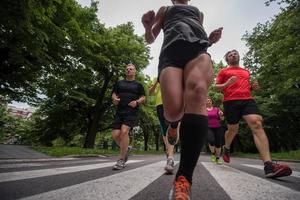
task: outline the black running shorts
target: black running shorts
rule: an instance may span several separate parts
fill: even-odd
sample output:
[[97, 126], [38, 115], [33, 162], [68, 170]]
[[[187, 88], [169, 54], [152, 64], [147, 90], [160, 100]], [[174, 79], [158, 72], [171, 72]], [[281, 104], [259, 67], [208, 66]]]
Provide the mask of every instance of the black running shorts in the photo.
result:
[[223, 102], [224, 108], [224, 115], [226, 119], [228, 124], [237, 124], [242, 117], [242, 116], [251, 114], [255, 114], [260, 115], [260, 113], [255, 101], [256, 100], [250, 99], [246, 100], [232, 100]]
[[128, 126], [132, 128], [133, 127], [137, 124], [138, 120], [138, 119], [137, 115], [123, 114], [116, 114], [113, 125], [113, 129], [121, 129], [121, 127], [123, 124]]
[[179, 68], [184, 69], [185, 65], [190, 61], [194, 59], [198, 56], [203, 53], [205, 53], [209, 55], [207, 52], [207, 47], [203, 47], [198, 43], [192, 43], [184, 41], [178, 41], [175, 43], [166, 50], [165, 51], [165, 52], [160, 55], [159, 60], [158, 73], [158, 77], [163, 69], [170, 66]]

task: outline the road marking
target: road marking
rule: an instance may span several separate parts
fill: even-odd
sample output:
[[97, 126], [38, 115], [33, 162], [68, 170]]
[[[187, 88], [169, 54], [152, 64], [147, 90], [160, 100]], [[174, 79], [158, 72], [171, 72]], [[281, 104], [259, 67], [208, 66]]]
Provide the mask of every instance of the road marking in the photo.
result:
[[[263, 170], [263, 166], [261, 165], [257, 165], [247, 164], [243, 164], [241, 165], [249, 167]], [[296, 171], [293, 171], [291, 175], [291, 176], [295, 177], [300, 178], [300, 173]]]
[[[26, 179], [35, 178], [53, 175], [63, 174], [67, 173], [71, 173], [80, 171], [84, 171], [113, 166], [116, 162], [107, 162], [109, 163], [104, 163], [85, 165], [68, 167], [54, 168], [48, 169], [44, 169], [28, 171], [9, 172], [7, 173], [0, 173], [0, 182], [12, 181]], [[144, 160], [129, 160], [126, 164], [133, 163], [141, 162]]]
[[271, 200], [269, 199], [276, 200], [300, 200], [300, 192], [295, 191], [291, 189], [269, 181], [265, 179], [254, 176], [233, 168], [225, 165], [218, 165], [208, 162], [201, 162], [204, 166], [216, 180], [218, 183], [230, 197], [233, 200], [247, 199], [248, 200]]
[[42, 161], [40, 162], [47, 161], [61, 161], [76, 160], [80, 160], [80, 158], [74, 158], [70, 157], [72, 158], [50, 158], [34, 159], [6, 159], [2, 160], [1, 158], [0, 163], [0, 164], [5, 163], [9, 163], [14, 162], [12, 163], [22, 162], [20, 163], [27, 162], [38, 162]]
[[42, 163], [17, 163], [15, 164], [1, 164], [0, 167], [1, 169], [6, 168], [6, 169], [11, 168], [15, 168], [30, 167], [45, 166], [49, 165], [48, 164]]
[[44, 166], [53, 166], [54, 162], [56, 163], [54, 164], [60, 164], [58, 165], [67, 164], [79, 164], [95, 162], [99, 163], [100, 162], [107, 162], [112, 160], [102, 159], [98, 159], [96, 160], [61, 160], [64, 161], [69, 161], [64, 163], [60, 162], [56, 162], [56, 161], [51, 162], [51, 160], [48, 162], [32, 162], [16, 163], [4, 164], [0, 164], [0, 169], [7, 168], [5, 169], [12, 168], [20, 168]]
[[23, 200], [37, 200], [35, 199], [43, 200], [41, 199], [50, 200], [63, 199], [74, 200], [78, 199], [93, 200], [122, 200], [129, 199], [135, 195], [146, 187], [166, 172], [164, 171], [165, 161], [161, 161], [155, 163], [134, 169], [118, 173], [113, 175], [90, 181], [84, 183], [78, 184], [63, 188], [44, 193], [39, 194], [23, 198]]

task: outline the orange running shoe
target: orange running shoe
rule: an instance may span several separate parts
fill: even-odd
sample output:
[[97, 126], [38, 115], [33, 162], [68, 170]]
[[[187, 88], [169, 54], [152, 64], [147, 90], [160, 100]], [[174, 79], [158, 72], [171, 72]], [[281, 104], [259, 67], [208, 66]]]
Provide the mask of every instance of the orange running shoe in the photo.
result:
[[170, 145], [176, 145], [178, 143], [179, 137], [180, 121], [177, 126], [177, 128], [172, 128], [169, 124], [169, 126], [167, 130], [167, 139]]
[[190, 200], [191, 183], [183, 176], [179, 176], [177, 179], [177, 180], [174, 181], [172, 189], [169, 196], [169, 200]]

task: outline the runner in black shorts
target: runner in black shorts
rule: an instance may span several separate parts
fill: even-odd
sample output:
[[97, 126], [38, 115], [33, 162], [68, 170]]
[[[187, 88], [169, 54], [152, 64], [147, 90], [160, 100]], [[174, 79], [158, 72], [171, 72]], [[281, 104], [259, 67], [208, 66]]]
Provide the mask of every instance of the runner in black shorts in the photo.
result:
[[117, 82], [114, 86], [112, 96], [113, 104], [117, 106], [117, 109], [113, 126], [112, 136], [115, 141], [120, 147], [120, 154], [119, 159], [113, 169], [118, 170], [123, 169], [127, 160], [128, 160], [128, 155], [130, 150], [129, 143], [129, 129], [136, 125], [137, 119], [138, 109], [139, 105], [145, 101], [145, 92], [143, 87], [140, 83], [135, 80], [136, 69], [133, 64], [128, 64], [126, 67], [126, 79]]
[[148, 43], [153, 43], [162, 29], [164, 33], [164, 39], [159, 58], [159, 63], [158, 70], [164, 109], [164, 115], [170, 125], [167, 132], [167, 137], [170, 144], [176, 144], [178, 136], [180, 135], [181, 155], [179, 168], [176, 175], [170, 195], [173, 199], [189, 199], [191, 187], [193, 172], [197, 163], [201, 150], [206, 140], [207, 130], [207, 123], [206, 100], [208, 89], [212, 79], [212, 71], [213, 73], [211, 58], [207, 53], [207, 49], [211, 44], [215, 43], [220, 39], [222, 32], [222, 28], [215, 29], [208, 37], [203, 27], [203, 15], [198, 8], [188, 5], [188, 0], [172, 0], [173, 6], [162, 6], [156, 14], [154, 11], [149, 11], [143, 15], [142, 20], [145, 30], [145, 38]]
[[245, 115], [253, 114], [260, 115], [259, 109], [258, 108], [254, 99], [248, 99], [246, 100], [238, 100], [224, 101], [223, 106], [224, 104], [224, 114], [229, 125], [230, 124], [235, 124], [239, 123], [240, 119]]
[[220, 71], [217, 77], [216, 84], [216, 88], [223, 91], [224, 97], [224, 112], [228, 125], [228, 129], [225, 135], [225, 144], [223, 148], [223, 160], [228, 163], [230, 162], [230, 146], [235, 136], [238, 132], [240, 119], [242, 118], [246, 121], [252, 132], [255, 144], [259, 152], [264, 163], [265, 177], [274, 178], [285, 176], [289, 176], [292, 172], [289, 166], [272, 162], [269, 149], [269, 142], [262, 125], [263, 118], [260, 114], [254, 99], [251, 95], [251, 90], [254, 90], [258, 88], [258, 84], [255, 80], [251, 85], [250, 80], [250, 72], [239, 65], [239, 54], [235, 49], [226, 53], [225, 60], [230, 65]]

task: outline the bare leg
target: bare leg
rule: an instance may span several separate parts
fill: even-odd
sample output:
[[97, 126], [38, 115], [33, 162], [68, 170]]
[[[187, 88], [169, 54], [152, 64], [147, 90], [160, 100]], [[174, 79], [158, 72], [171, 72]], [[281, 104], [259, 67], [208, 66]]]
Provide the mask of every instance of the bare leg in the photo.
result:
[[120, 136], [121, 130], [119, 129], [113, 129], [112, 132], [112, 136], [113, 140], [117, 143], [118, 146], [120, 146]]
[[170, 122], [174, 122], [179, 120], [182, 118], [183, 114], [183, 110], [184, 106], [183, 101], [183, 94], [182, 69], [174, 67], [168, 67], [163, 70], [162, 71], [160, 75], [160, 81], [161, 91], [164, 109], [164, 115], [166, 120]]
[[169, 157], [173, 157], [174, 153], [174, 145], [170, 145], [167, 140], [166, 136], [163, 136], [163, 140], [166, 147], [166, 151], [168, 159]]
[[121, 127], [120, 140], [120, 159], [124, 160], [125, 158], [126, 153], [128, 149], [129, 141], [129, 133], [130, 127], [126, 125], [123, 124]]
[[228, 129], [225, 134], [225, 146], [228, 150], [229, 149], [232, 142], [234, 138], [238, 132], [239, 126], [239, 124], [228, 124]]
[[215, 155], [218, 157], [220, 157], [221, 152], [221, 148], [215, 148]]
[[205, 54], [201, 54], [195, 59], [189, 62], [186, 67], [184, 73], [184, 79], [185, 89], [184, 93], [185, 109], [185, 113], [190, 113], [203, 115], [207, 115], [206, 103], [208, 88], [211, 82], [212, 78], [212, 65], [211, 60], [209, 55]]
[[209, 148], [212, 154], [213, 154], [217, 153], [215, 151], [215, 146], [211, 146], [209, 143]]
[[271, 161], [271, 158], [269, 148], [269, 144], [267, 136], [262, 126], [262, 118], [260, 115], [252, 114], [251, 115], [247, 115], [243, 116], [243, 117], [247, 123], [251, 130], [253, 135], [255, 144], [262, 158], [263, 162], [270, 161]]

